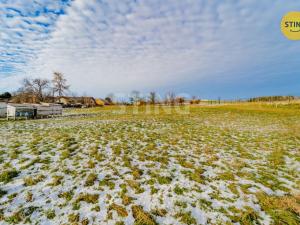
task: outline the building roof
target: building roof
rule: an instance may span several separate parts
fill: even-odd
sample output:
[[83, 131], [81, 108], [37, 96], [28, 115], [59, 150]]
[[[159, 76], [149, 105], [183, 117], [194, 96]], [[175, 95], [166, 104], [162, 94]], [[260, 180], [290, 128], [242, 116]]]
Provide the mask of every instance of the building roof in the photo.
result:
[[87, 103], [83, 101], [91, 101], [95, 102], [95, 99], [92, 97], [72, 97], [60, 96], [62, 97], [58, 97], [58, 102], [61, 102], [65, 100], [67, 102], [73, 104], [71, 103], [76, 104], [83, 104]]
[[7, 106], [9, 107], [24, 108], [34, 108], [34, 106], [29, 104], [20, 104], [12, 103], [8, 103]]

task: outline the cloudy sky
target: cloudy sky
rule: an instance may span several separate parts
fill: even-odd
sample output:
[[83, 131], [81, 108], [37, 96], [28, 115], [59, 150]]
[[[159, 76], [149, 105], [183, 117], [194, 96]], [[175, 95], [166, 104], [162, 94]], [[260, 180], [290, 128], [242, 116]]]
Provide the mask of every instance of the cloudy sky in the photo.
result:
[[104, 96], [109, 93], [129, 93], [132, 89], [146, 93], [153, 90], [163, 93], [169, 91], [200, 96], [204, 98], [232, 98], [265, 95], [288, 94], [300, 95], [300, 41], [289, 41], [281, 34], [280, 23], [282, 16], [289, 11], [300, 11], [300, 0], [294, 0], [183, 0], [23, 0], [0, 0], [0, 92], [17, 90], [23, 77], [39, 77], [50, 78], [55, 70], [65, 74], [74, 93]]

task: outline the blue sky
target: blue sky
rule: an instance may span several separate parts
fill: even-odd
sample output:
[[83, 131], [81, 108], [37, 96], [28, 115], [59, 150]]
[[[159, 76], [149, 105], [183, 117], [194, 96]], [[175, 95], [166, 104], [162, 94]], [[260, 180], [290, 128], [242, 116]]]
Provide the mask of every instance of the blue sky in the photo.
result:
[[144, 93], [155, 90], [161, 93], [171, 91], [199, 96], [203, 98], [241, 98], [262, 95], [300, 95], [300, 41], [289, 41], [281, 34], [280, 23], [282, 16], [289, 11], [300, 11], [300, 0], [227, 0], [223, 1], [197, 0], [85, 0], [0, 0], [0, 91], [15, 91], [20, 85], [20, 81], [25, 77], [38, 77], [51, 78], [53, 71], [59, 71], [65, 74], [74, 93], [98, 96], [104, 96], [108, 93], [128, 93], [132, 90], [138, 90]]

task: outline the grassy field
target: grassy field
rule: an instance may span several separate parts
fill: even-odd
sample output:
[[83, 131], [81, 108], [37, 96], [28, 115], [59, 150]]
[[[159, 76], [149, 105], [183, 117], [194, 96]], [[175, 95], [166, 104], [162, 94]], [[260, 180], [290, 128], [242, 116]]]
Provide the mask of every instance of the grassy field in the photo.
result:
[[240, 104], [215, 106], [182, 108], [162, 107], [157, 109], [142, 107], [107, 107], [95, 109], [68, 110], [66, 114], [75, 116], [62, 118], [25, 121], [0, 121], [0, 224], [18, 223], [23, 224], [132, 224], [141, 225], [164, 224], [284, 224], [295, 225], [300, 224], [300, 111], [297, 106], [276, 107], [258, 104]]

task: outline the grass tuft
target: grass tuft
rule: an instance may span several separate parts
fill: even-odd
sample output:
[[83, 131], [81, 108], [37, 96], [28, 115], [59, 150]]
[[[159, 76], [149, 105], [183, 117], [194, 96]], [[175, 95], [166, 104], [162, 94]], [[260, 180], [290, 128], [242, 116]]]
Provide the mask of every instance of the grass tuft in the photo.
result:
[[118, 205], [114, 203], [110, 205], [109, 210], [115, 210], [119, 216], [123, 217], [127, 217], [128, 216], [128, 212], [127, 212], [125, 207]]
[[131, 207], [133, 216], [135, 220], [135, 225], [155, 225], [157, 224], [153, 217], [148, 213], [144, 211], [142, 207], [140, 206], [135, 205]]
[[19, 172], [15, 170], [5, 170], [7, 171], [3, 171], [0, 175], [0, 182], [8, 183], [8, 182], [12, 181], [12, 179], [18, 176]]

